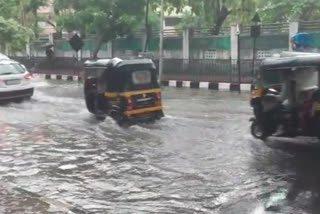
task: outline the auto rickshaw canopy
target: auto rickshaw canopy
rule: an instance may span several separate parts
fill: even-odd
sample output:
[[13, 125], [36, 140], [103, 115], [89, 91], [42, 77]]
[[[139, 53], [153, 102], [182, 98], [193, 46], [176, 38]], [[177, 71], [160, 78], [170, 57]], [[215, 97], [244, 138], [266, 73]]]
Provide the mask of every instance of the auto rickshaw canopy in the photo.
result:
[[265, 59], [262, 63], [260, 67], [260, 72], [262, 72], [266, 70], [272, 70], [276, 71], [279, 70], [295, 68], [304, 67], [320, 67], [320, 54], [316, 53], [312, 53], [288, 52], [284, 52], [277, 57], [273, 57]]
[[158, 88], [159, 86], [157, 82], [157, 72], [156, 67], [151, 59], [126, 59], [115, 58], [111, 59], [103, 59], [86, 61], [85, 64], [86, 71], [85, 74], [85, 78], [91, 78], [93, 77], [97, 79], [98, 91], [102, 93], [103, 92], [118, 92], [140, 90], [144, 90], [150, 88]]
[[119, 68], [128, 65], [142, 65], [140, 64], [150, 65], [152, 69], [156, 69], [156, 68], [152, 60], [150, 59], [127, 59], [113, 58], [111, 59], [106, 59], [90, 60], [86, 61], [84, 65], [89, 68], [90, 67], [94, 67]]

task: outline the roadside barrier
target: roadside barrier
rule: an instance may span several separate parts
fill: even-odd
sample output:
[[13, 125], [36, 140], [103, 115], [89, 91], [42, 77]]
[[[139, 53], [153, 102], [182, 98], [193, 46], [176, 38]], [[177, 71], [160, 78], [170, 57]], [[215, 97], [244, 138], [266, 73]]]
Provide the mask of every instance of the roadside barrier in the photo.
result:
[[[202, 89], [214, 90], [225, 91], [239, 91], [239, 89], [242, 91], [250, 91], [251, 89], [251, 84], [242, 84], [230, 83], [220, 82], [222, 83], [207, 82], [185, 81], [170, 80], [168, 81], [162, 81], [162, 85], [164, 86], [180, 88]], [[33, 75], [37, 78], [48, 80], [55, 80], [70, 81], [75, 81], [77, 82], [82, 81], [82, 77], [80, 76], [73, 75], [41, 74], [35, 74]]]

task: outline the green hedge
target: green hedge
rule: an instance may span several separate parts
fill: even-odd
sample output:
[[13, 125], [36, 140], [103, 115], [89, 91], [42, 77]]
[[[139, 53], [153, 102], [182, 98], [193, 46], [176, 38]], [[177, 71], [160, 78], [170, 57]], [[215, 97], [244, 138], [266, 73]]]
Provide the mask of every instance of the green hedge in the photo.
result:
[[[257, 38], [256, 43], [256, 48], [261, 50], [280, 49], [288, 49], [289, 47], [289, 38], [288, 34], [281, 34], [279, 35], [264, 35]], [[249, 36], [241, 36], [240, 39], [240, 43], [241, 49], [252, 49], [253, 47], [253, 38]]]
[[[166, 38], [164, 39], [164, 43], [163, 45], [165, 50], [182, 50], [182, 38], [178, 37], [176, 38]], [[159, 38], [152, 38], [149, 43], [149, 51], [155, 51], [159, 50], [159, 46], [160, 40]]]
[[[72, 47], [70, 45], [68, 40], [55, 40], [56, 48], [61, 51], [73, 51]], [[86, 51], [90, 51], [94, 50], [95, 45], [95, 41], [91, 39], [86, 39], [88, 40], [84, 40], [84, 45], [83, 50]], [[107, 45], [108, 44], [104, 43], [101, 48], [101, 50], [107, 50]]]
[[136, 38], [132, 38], [128, 37], [130, 38], [120, 38], [115, 41], [113, 45], [114, 45], [114, 50], [127, 50], [138, 51], [138, 52], [142, 50], [142, 43], [141, 39]]
[[315, 32], [317, 33], [310, 33], [311, 39], [311, 46], [316, 48], [320, 48], [320, 32]]
[[193, 49], [208, 50], [212, 49], [231, 50], [231, 40], [230, 36], [226, 37], [217, 37], [199, 38], [195, 38], [191, 39], [190, 46], [191, 49]]

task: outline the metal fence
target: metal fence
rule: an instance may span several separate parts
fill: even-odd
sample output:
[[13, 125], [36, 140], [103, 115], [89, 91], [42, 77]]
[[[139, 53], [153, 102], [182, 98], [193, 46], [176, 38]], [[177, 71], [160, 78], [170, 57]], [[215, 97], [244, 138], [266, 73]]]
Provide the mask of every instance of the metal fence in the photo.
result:
[[[188, 60], [178, 59], [165, 59], [164, 64], [163, 79], [166, 80], [196, 81], [207, 82], [222, 82], [239, 83], [239, 71], [238, 66], [236, 60], [224, 60], [202, 59], [192, 59]], [[240, 77], [241, 83], [251, 83], [252, 79], [253, 67], [252, 60], [241, 60], [240, 67]], [[254, 69], [257, 69], [260, 62], [256, 60]]]
[[320, 20], [315, 20], [317, 21], [303, 21], [299, 22], [299, 32], [319, 32], [320, 30]]
[[[261, 35], [269, 35], [278, 34], [289, 33], [289, 23], [285, 22], [283, 23], [265, 23], [261, 25]], [[241, 34], [244, 35], [250, 35], [251, 27], [250, 25], [242, 25], [241, 28]]]
[[[180, 59], [164, 59], [164, 63], [163, 80], [199, 81], [208, 82], [223, 82], [238, 83], [239, 79], [239, 72], [237, 60], [227, 60], [205, 59], [192, 59], [188, 60]], [[26, 65], [26, 67], [35, 72], [49, 74], [74, 75], [80, 75], [83, 71], [83, 64], [86, 58], [79, 62], [74, 58], [56, 58], [52, 60], [48, 60], [47, 58], [30, 58], [16, 57], [14, 59]], [[252, 60], [241, 60], [240, 65], [240, 75], [241, 83], [251, 83], [253, 66]], [[256, 60], [254, 69], [256, 70], [260, 62], [259, 60]], [[155, 63], [158, 68], [158, 62], [156, 59]]]
[[51, 74], [72, 75], [80, 75], [80, 74], [83, 70], [83, 65], [86, 60], [87, 59], [81, 59], [83, 60], [79, 61], [78, 62], [76, 58], [69, 58], [59, 57], [49, 60], [48, 58], [44, 57], [10, 57], [13, 59], [23, 64], [31, 71], [37, 73]]

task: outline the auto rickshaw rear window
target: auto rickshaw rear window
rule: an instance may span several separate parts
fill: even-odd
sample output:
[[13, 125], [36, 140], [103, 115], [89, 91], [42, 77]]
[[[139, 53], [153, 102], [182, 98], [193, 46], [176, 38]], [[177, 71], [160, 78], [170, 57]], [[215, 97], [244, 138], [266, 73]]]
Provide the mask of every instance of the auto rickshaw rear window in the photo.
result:
[[150, 84], [152, 80], [151, 76], [151, 72], [147, 70], [142, 70], [144, 71], [134, 71], [132, 74], [132, 81], [134, 85], [137, 85]]
[[263, 80], [264, 85], [268, 86], [270, 85], [274, 85], [281, 84], [283, 81], [283, 74], [284, 70], [265, 70], [267, 71], [263, 71], [261, 75]]
[[153, 88], [158, 88], [159, 86], [157, 82], [156, 72], [152, 66], [151, 64], [138, 64], [136, 65], [127, 65], [120, 68], [121, 72], [121, 73], [126, 74], [122, 81], [125, 82], [124, 90], [141, 90]]

